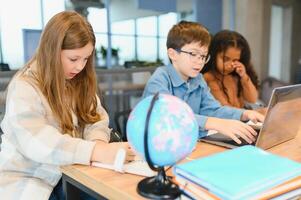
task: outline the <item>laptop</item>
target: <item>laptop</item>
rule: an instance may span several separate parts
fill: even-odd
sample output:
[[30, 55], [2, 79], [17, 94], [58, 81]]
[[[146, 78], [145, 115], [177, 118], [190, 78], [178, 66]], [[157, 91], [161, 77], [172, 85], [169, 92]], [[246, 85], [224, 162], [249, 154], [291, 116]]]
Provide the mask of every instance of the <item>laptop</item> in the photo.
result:
[[[278, 87], [273, 90], [269, 103], [268, 108], [265, 119], [263, 123], [261, 128], [257, 129], [258, 134], [256, 140], [252, 145], [256, 146], [263, 149], [268, 149], [279, 144], [292, 139], [297, 135], [301, 124], [301, 83], [296, 85], [291, 85], [282, 87]], [[238, 144], [230, 138], [220, 133], [214, 133], [207, 136], [201, 139], [201, 141], [222, 146], [229, 148], [233, 148], [249, 144], [240, 138], [243, 144]]]

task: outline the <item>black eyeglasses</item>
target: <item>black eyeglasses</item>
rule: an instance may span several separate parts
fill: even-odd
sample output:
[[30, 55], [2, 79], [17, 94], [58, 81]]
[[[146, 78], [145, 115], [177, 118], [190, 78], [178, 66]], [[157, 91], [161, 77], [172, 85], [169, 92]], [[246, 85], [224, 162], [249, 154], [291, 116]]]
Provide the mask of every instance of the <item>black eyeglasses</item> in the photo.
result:
[[208, 61], [210, 60], [210, 55], [208, 54], [209, 55], [204, 55], [199, 53], [186, 51], [179, 49], [175, 49], [177, 52], [182, 53], [188, 54], [192, 62], [199, 62], [200, 59], [204, 65], [205, 64], [209, 62]]

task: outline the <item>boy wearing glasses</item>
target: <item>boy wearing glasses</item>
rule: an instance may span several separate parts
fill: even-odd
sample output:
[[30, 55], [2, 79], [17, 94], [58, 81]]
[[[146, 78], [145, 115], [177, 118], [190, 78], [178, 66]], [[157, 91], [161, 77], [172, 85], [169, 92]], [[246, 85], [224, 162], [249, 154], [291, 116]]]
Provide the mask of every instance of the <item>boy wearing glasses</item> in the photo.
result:
[[231, 138], [239, 144], [241, 143], [239, 137], [249, 143], [255, 142], [256, 131], [252, 128], [241, 121], [251, 120], [254, 122], [263, 122], [264, 116], [255, 111], [239, 109], [225, 106], [221, 106], [219, 102], [215, 100], [210, 91], [200, 72], [205, 64], [209, 61], [210, 57], [208, 54], [208, 47], [210, 43], [210, 35], [207, 29], [203, 25], [193, 22], [182, 21], [172, 27], [168, 34], [167, 41], [167, 53], [171, 62], [168, 66], [160, 67], [156, 70], [149, 80], [144, 90], [143, 97], [155, 94], [157, 92], [173, 95], [185, 101], [191, 108], [195, 114], [200, 130], [199, 137], [207, 136], [207, 130], [215, 130]]

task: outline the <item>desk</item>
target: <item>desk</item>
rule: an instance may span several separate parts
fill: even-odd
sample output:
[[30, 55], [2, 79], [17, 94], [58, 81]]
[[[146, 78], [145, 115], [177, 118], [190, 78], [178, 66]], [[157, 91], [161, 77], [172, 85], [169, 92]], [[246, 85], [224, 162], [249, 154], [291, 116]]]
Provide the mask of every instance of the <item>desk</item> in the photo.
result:
[[[79, 195], [69, 196], [76, 193], [76, 189], [78, 188], [82, 190], [90, 192], [93, 196], [101, 195], [109, 199], [145, 199], [136, 192], [136, 187], [138, 182], [144, 178], [129, 174], [122, 174], [109, 170], [87, 166], [79, 165], [71, 165], [62, 167], [63, 177], [63, 183], [67, 190], [67, 200], [68, 199], [75, 199]], [[295, 139], [288, 141], [270, 149], [268, 151], [275, 154], [289, 158], [298, 162], [301, 162], [301, 128], [299, 132]], [[207, 156], [216, 153], [226, 150], [225, 148], [201, 142], [197, 144], [196, 150], [188, 157], [195, 158]], [[100, 196], [99, 199], [103, 199]], [[68, 193], [69, 192], [74, 192], [72, 193]]]

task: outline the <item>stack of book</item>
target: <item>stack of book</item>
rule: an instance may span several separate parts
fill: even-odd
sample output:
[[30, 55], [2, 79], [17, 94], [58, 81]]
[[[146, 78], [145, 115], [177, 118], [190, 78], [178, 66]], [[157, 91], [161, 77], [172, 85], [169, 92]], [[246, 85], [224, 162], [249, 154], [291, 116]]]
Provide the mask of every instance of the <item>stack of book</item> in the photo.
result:
[[199, 199], [216, 200], [221, 199], [225, 200], [250, 199], [287, 199], [301, 195], [301, 164], [288, 159], [267, 152], [253, 146], [245, 146], [230, 150], [203, 158], [198, 159], [185, 163], [174, 166], [175, 179], [182, 189], [184, 194], [193, 199]]

